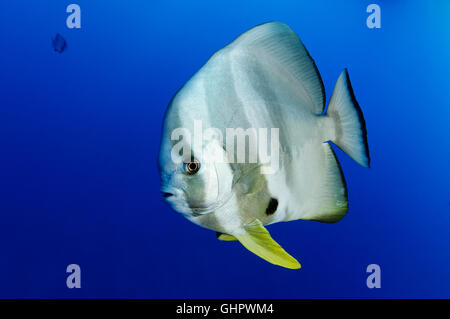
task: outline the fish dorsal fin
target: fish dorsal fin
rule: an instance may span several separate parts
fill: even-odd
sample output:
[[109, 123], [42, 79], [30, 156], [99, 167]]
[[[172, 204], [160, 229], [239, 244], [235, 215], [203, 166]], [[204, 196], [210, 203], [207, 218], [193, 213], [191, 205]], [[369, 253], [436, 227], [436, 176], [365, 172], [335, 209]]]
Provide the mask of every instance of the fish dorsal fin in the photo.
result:
[[292, 269], [299, 269], [301, 266], [297, 260], [290, 255], [276, 242], [272, 238], [267, 230], [257, 218], [254, 221], [246, 225], [244, 234], [233, 234], [241, 243], [245, 247], [256, 255], [273, 264]]
[[234, 237], [230, 235], [218, 232], [216, 232], [216, 235], [217, 239], [221, 240], [222, 241], [235, 241], [238, 240]]
[[325, 105], [325, 93], [323, 83], [314, 61], [297, 35], [289, 26], [283, 23], [275, 21], [259, 25], [242, 34], [227, 47], [233, 50], [245, 50], [253, 54], [258, 58], [259, 62], [270, 63], [278, 63], [286, 74], [291, 74], [297, 82], [298, 89], [307, 94], [311, 103], [311, 108], [314, 113], [319, 114], [323, 112]]

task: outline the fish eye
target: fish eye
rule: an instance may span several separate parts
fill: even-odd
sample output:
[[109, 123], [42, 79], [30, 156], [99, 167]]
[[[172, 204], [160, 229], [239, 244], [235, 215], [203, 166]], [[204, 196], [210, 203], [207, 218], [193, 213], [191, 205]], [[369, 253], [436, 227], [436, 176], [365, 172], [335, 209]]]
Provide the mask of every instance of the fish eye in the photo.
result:
[[198, 160], [194, 159], [192, 161], [184, 164], [186, 172], [190, 175], [194, 175], [195, 174], [199, 171], [200, 167], [200, 163]]

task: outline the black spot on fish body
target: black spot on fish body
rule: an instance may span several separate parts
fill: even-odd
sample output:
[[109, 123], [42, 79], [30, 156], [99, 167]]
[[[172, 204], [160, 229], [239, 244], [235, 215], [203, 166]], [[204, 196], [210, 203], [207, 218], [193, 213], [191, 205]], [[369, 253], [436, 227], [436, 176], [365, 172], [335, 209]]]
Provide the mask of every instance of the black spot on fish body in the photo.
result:
[[278, 200], [274, 198], [270, 198], [272, 199], [270, 200], [267, 208], [266, 209], [266, 215], [272, 215], [276, 210], [278, 206]]
[[64, 39], [58, 32], [52, 40], [52, 45], [55, 52], [61, 53], [65, 51], [67, 47], [67, 43], [65, 39]]

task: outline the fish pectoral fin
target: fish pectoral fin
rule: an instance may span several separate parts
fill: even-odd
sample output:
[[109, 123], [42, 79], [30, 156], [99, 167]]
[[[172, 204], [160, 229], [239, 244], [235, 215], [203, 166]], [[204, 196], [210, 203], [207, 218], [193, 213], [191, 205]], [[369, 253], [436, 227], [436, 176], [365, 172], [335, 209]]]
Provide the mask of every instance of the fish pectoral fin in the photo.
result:
[[216, 236], [219, 240], [224, 241], [235, 241], [237, 240], [234, 236], [218, 232], [216, 232]]
[[300, 264], [295, 258], [290, 255], [276, 242], [272, 238], [267, 230], [262, 224], [260, 220], [256, 219], [254, 221], [246, 225], [244, 234], [233, 234], [241, 243], [246, 248], [263, 259], [273, 264], [292, 269], [297, 269], [302, 268]]

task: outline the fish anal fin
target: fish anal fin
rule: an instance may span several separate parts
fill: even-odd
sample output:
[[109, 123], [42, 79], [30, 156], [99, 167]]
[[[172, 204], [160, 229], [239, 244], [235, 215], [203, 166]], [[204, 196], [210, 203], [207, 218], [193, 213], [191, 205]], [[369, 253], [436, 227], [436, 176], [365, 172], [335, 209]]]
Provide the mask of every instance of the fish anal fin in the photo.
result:
[[292, 168], [293, 172], [287, 181], [291, 191], [291, 196], [289, 197], [287, 213], [284, 221], [288, 221], [300, 219], [305, 220], [311, 220], [329, 223], [333, 223], [338, 221], [346, 215], [348, 208], [348, 204], [347, 189], [344, 177], [339, 163], [329, 143], [321, 143], [318, 145], [312, 143], [304, 146], [304, 154], [309, 154], [303, 157], [303, 161], [299, 161], [293, 164]]
[[267, 230], [257, 218], [253, 221], [245, 226], [245, 232], [242, 234], [233, 234], [241, 243], [246, 248], [263, 259], [273, 264], [290, 269], [297, 269], [302, 268], [300, 264], [295, 258], [290, 255], [276, 242], [272, 238]]
[[343, 173], [334, 151], [328, 143], [323, 143], [321, 146], [323, 153], [322, 157], [324, 162], [321, 182], [314, 193], [314, 202], [313, 209], [300, 219], [306, 220], [310, 220], [328, 223], [333, 223], [339, 221], [346, 215], [348, 208], [347, 188]]

